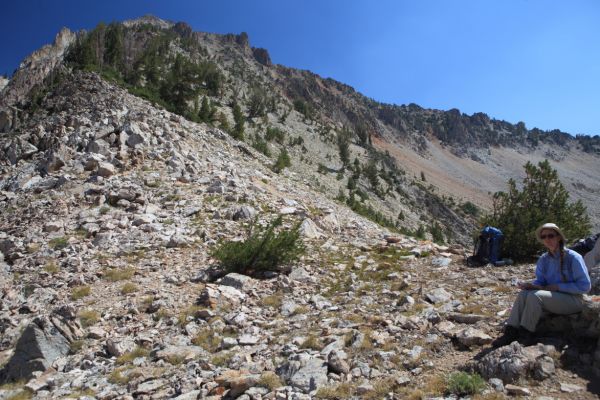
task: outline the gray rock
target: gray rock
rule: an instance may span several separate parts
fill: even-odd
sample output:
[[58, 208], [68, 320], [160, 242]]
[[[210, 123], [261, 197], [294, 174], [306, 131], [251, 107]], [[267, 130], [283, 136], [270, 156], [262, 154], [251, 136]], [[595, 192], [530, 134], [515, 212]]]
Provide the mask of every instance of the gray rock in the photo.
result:
[[114, 165], [110, 163], [106, 162], [99, 162], [98, 164], [97, 171], [97, 175], [102, 177], [107, 178], [115, 174], [116, 173], [116, 169]]
[[434, 304], [446, 302], [450, 300], [452, 296], [449, 292], [442, 288], [437, 288], [432, 291], [426, 294], [425, 297], [427, 300]]
[[112, 356], [117, 357], [121, 356], [126, 353], [134, 350], [136, 346], [132, 338], [116, 339], [111, 338], [106, 341], [106, 345], [108, 353]]
[[195, 400], [199, 398], [201, 398], [201, 391], [199, 390], [192, 390], [192, 391], [182, 394], [172, 399], [175, 400]]
[[479, 345], [483, 345], [491, 343], [493, 341], [492, 337], [481, 331], [472, 327], [468, 327], [461, 330], [456, 333], [456, 337], [460, 343], [468, 347]]
[[183, 236], [178, 234], [173, 234], [170, 238], [166, 246], [168, 248], [177, 248], [186, 247], [189, 243], [186, 237]]
[[288, 300], [284, 300], [282, 303], [280, 311], [282, 316], [287, 317], [288, 317], [294, 314], [295, 312], [300, 306], [296, 303], [292, 301]]
[[236, 221], [239, 220], [248, 220], [254, 218], [257, 214], [258, 212], [253, 207], [249, 206], [242, 206], [233, 214], [232, 219]]
[[313, 279], [311, 275], [302, 267], [295, 267], [297, 268], [293, 268], [288, 277], [292, 280], [300, 282], [311, 282]]
[[23, 379], [30, 379], [33, 375], [35, 371], [44, 371], [48, 369], [57, 358], [67, 355], [70, 347], [69, 342], [51, 322], [48, 318], [41, 317], [36, 319], [27, 326], [20, 337], [17, 343], [12, 357], [0, 373], [0, 383]]
[[567, 393], [571, 393], [579, 391], [582, 391], [584, 388], [580, 386], [573, 384], [565, 383], [561, 382], [560, 384], [560, 388], [561, 392]]
[[238, 338], [238, 343], [243, 346], [248, 345], [255, 345], [259, 343], [260, 339], [258, 336], [248, 334], [244, 334]]
[[159, 389], [166, 385], [167, 381], [163, 379], [155, 379], [157, 380], [152, 380], [144, 382], [138, 385], [138, 386], [134, 392], [134, 394], [138, 395], [150, 394], [155, 392]]
[[533, 377], [538, 380], [544, 380], [549, 378], [553, 376], [555, 372], [555, 366], [554, 361], [551, 357], [547, 356], [543, 356], [536, 361], [533, 367]]
[[316, 358], [312, 358], [307, 361], [305, 365], [296, 372], [291, 378], [289, 383], [293, 386], [301, 389], [306, 393], [316, 390], [320, 387], [327, 384], [327, 363], [320, 359]]
[[509, 395], [523, 396], [527, 396], [531, 395], [531, 391], [529, 389], [511, 384], [507, 384], [505, 387], [506, 390]]
[[350, 369], [349, 365], [345, 359], [346, 358], [343, 352], [331, 351], [328, 356], [328, 360], [327, 364], [330, 370], [335, 373], [340, 374], [345, 374], [349, 373]]
[[431, 261], [432, 265], [437, 267], [441, 267], [442, 268], [447, 267], [451, 264], [452, 260], [451, 258], [443, 257], [434, 257]]
[[49, 233], [53, 232], [57, 232], [63, 229], [63, 222], [61, 221], [50, 221], [45, 224], [43, 229], [44, 231]]
[[221, 285], [230, 286], [235, 288], [241, 291], [245, 292], [251, 289], [256, 286], [256, 280], [248, 276], [236, 273], [229, 273], [220, 280], [219, 282]]
[[309, 239], [317, 239], [322, 236], [317, 226], [311, 219], [307, 218], [301, 223], [299, 230], [301, 235]]
[[238, 343], [237, 339], [229, 337], [224, 337], [222, 340], [221, 345], [221, 349], [229, 349], [234, 347], [238, 345]]
[[509, 345], [501, 347], [487, 354], [478, 361], [474, 366], [478, 373], [486, 379], [497, 378], [501, 379], [505, 383], [512, 383], [516, 382], [522, 377], [527, 375], [533, 363], [526, 355], [522, 346], [518, 342], [514, 342]]
[[490, 378], [488, 381], [488, 382], [493, 389], [497, 392], [503, 392], [504, 390], [504, 385], [501, 379], [495, 378]]

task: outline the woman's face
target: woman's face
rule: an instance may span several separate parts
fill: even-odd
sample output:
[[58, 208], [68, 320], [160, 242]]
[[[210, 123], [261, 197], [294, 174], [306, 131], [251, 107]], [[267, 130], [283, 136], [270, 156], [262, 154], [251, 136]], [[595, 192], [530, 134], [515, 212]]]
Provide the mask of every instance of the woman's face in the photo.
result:
[[557, 249], [558, 245], [559, 245], [560, 237], [557, 232], [551, 229], [544, 229], [540, 234], [540, 238], [541, 238], [543, 242], [545, 247], [549, 250], [553, 252]]

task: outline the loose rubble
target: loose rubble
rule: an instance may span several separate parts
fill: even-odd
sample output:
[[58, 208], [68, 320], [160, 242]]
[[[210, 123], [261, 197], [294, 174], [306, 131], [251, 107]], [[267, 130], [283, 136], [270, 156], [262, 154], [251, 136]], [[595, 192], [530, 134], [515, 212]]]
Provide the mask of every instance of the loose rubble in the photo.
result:
[[[171, 398], [308, 399], [350, 386], [355, 398], [403, 398], [428, 388], [428, 383], [460, 368], [478, 372], [490, 383], [487, 390], [519, 396], [546, 395], [557, 398], [568, 392], [592, 399], [585, 371], [598, 371], [600, 364], [598, 308], [589, 307], [583, 316], [545, 320], [558, 331], [574, 328], [586, 338], [579, 343], [553, 335], [554, 344], [518, 344], [490, 349], [517, 289], [509, 285], [511, 278], [531, 276], [533, 265], [472, 269], [463, 264], [463, 251], [391, 233], [313, 190], [299, 175], [276, 175], [256, 152], [215, 129], [188, 121], [134, 97], [91, 74], [78, 74], [72, 83], [45, 100], [59, 111], [30, 123], [20, 138], [1, 136], [2, 160], [0, 183], [0, 359], [2, 383], [25, 379], [19, 388], [0, 388], [0, 399], [28, 389], [34, 398]], [[242, 240], [250, 221], [267, 222], [282, 214], [287, 228], [299, 222], [306, 253], [287, 273], [274, 273], [261, 279], [221, 271], [209, 254], [223, 240]]]

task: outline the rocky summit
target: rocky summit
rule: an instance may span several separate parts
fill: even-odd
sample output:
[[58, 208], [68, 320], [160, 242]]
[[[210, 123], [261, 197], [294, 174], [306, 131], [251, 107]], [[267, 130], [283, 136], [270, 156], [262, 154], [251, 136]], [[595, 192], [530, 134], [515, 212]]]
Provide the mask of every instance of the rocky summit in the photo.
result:
[[[549, 399], [598, 398], [597, 376], [600, 372], [600, 302], [590, 295], [583, 313], [567, 317], [546, 316], [542, 322], [543, 334], [527, 342], [493, 346], [516, 293], [516, 280], [533, 276], [534, 264], [469, 269], [463, 261], [468, 250], [458, 240], [440, 244], [394, 229], [379, 215], [335, 198], [339, 189], [337, 147], [319, 147], [320, 140], [331, 145], [316, 119], [310, 122], [307, 109], [276, 107], [248, 125], [245, 138], [234, 136], [235, 109], [222, 100], [216, 108], [224, 113], [222, 123], [190, 119], [94, 68], [76, 68], [67, 62], [68, 48], [84, 38], [63, 30], [53, 45], [34, 53], [1, 91], [0, 144], [0, 399], [34, 398], [127, 399], [163, 399], [458, 398], [475, 386], [481, 398], [493, 399], [515, 396]], [[299, 259], [282, 269], [258, 275], [223, 271], [213, 251], [222, 244], [246, 240], [251, 226], [268, 224], [280, 216], [283, 230], [297, 227], [304, 250]], [[230, 53], [217, 53], [223, 43], [241, 48], [256, 70], [279, 75], [266, 50], [249, 48], [246, 35], [219, 36], [192, 32], [185, 26], [148, 17], [126, 23], [121, 28], [150, 35], [164, 29], [181, 40], [201, 40], [208, 55], [245, 74]], [[425, 186], [406, 185], [404, 213], [408, 222], [419, 215], [461, 221], [458, 210], [442, 203]], [[287, 149], [293, 165], [280, 168], [257, 141], [247, 137], [271, 124], [285, 128], [276, 112], [288, 112], [285, 140], [266, 143], [266, 149]], [[385, 172], [371, 195], [383, 207], [391, 201], [382, 188], [393, 187], [393, 177]], [[366, 148], [353, 143], [349, 148], [363, 166]], [[231, 97], [234, 86], [223, 86], [210, 99]], [[418, 208], [418, 199], [428, 200], [429, 208]]]

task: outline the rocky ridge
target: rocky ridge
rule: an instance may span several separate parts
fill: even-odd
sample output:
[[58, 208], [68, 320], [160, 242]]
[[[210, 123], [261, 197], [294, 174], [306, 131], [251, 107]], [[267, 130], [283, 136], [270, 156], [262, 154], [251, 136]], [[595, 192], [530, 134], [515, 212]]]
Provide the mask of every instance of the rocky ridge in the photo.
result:
[[[262, 144], [273, 159], [282, 148], [290, 149], [291, 170], [305, 177], [315, 189], [331, 198], [346, 199], [359, 192], [363, 204], [382, 214], [406, 232], [425, 228], [426, 236], [437, 225], [444, 227], [444, 240], [470, 245], [475, 219], [462, 208], [467, 201], [485, 210], [491, 206], [490, 193], [504, 189], [508, 178], [522, 179], [524, 162], [551, 159], [575, 201], [580, 198], [589, 209], [594, 231], [600, 226], [600, 210], [594, 200], [600, 189], [593, 173], [600, 165], [595, 137], [574, 137], [562, 132], [545, 132], [495, 120], [482, 113], [467, 116], [456, 110], [444, 111], [424, 109], [416, 105], [398, 106], [381, 104], [366, 98], [347, 85], [309, 72], [273, 64], [267, 50], [252, 47], [246, 33], [221, 35], [194, 31], [186, 23], [176, 23], [150, 16], [122, 22], [123, 33], [125, 76], [142, 76], [146, 67], [136, 67], [156, 38], [165, 56], [184, 55], [193, 61], [214, 64], [222, 79], [218, 91], [204, 91], [197, 101], [208, 99], [222, 119], [212, 123], [226, 130], [222, 120], [232, 124], [232, 103], [238, 103], [246, 117], [245, 142], [253, 146], [265, 139], [267, 129], [279, 130], [285, 139]], [[0, 110], [0, 131], [20, 133], [19, 122], [27, 117], [29, 105], [19, 103], [29, 90], [37, 102], [54, 83], [54, 78], [64, 72], [64, 64], [54, 62], [64, 54], [64, 44], [75, 39], [75, 34], [61, 33], [45, 53], [53, 54], [43, 68], [32, 68], [25, 62], [0, 96], [10, 106]], [[379, 176], [370, 182], [363, 177], [354, 181], [355, 189], [351, 189], [352, 167], [343, 165], [336, 142], [349, 131], [350, 137], [348, 148], [350, 161], [356, 160], [361, 171], [374, 162]], [[262, 115], [251, 113], [254, 99], [259, 99], [265, 109]], [[41, 72], [46, 73], [46, 83], [36, 86], [40, 81]], [[100, 59], [107, 57], [99, 45]], [[157, 72], [168, 75], [168, 67]], [[33, 79], [18, 78], [32, 75]]]
[[[35, 399], [71, 397], [107, 399], [210, 398], [266, 399], [439, 397], [445, 374], [461, 368], [478, 371], [488, 380], [487, 394], [596, 398], [591, 372], [600, 366], [600, 353], [596, 350], [598, 311], [591, 307], [585, 318], [550, 319], [548, 323], [562, 331], [573, 325], [583, 338], [555, 335], [539, 340], [545, 344], [514, 344], [492, 351], [490, 345], [515, 294], [511, 280], [532, 275], [532, 265], [497, 268], [469, 269], [462, 265], [464, 250], [393, 234], [316, 191], [307, 177], [287, 170], [278, 175], [271, 171], [269, 159], [218, 129], [188, 121], [179, 116], [157, 108], [90, 73], [77, 73], [43, 100], [43, 110], [54, 110], [27, 120], [22, 136], [1, 135], [2, 161], [0, 183], [0, 317], [2, 382], [24, 379], [24, 385], [0, 386], [0, 399], [27, 393]], [[265, 223], [283, 214], [286, 226], [301, 221], [306, 253], [289, 274], [276, 274], [261, 280], [232, 273], [215, 282], [209, 274], [215, 264], [209, 253], [220, 240], [240, 240], [253, 217]]]

